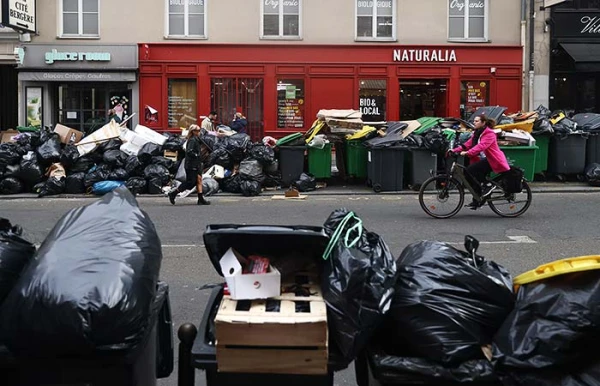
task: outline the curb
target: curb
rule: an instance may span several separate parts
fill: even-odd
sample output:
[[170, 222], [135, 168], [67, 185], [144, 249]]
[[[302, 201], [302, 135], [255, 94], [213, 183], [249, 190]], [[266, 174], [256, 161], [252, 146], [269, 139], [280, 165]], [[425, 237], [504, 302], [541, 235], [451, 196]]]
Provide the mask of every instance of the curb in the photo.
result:
[[[419, 191], [408, 190], [393, 192], [387, 192], [375, 193], [372, 189], [358, 190], [351, 189], [345, 190], [344, 188], [336, 189], [326, 189], [303, 193], [309, 196], [387, 196], [410, 195], [417, 195]], [[555, 193], [600, 193], [600, 187], [584, 186], [540, 186], [530, 185], [532, 192], [536, 194]], [[47, 196], [40, 199], [95, 199], [101, 196], [82, 194], [59, 194], [61, 195]], [[0, 201], [22, 199], [39, 199], [36, 194], [19, 194], [15, 195], [0, 195]], [[283, 194], [284, 190], [266, 191], [259, 196], [247, 198], [266, 197], [273, 195]], [[218, 193], [211, 198], [228, 197], [232, 197], [245, 198], [241, 194], [225, 193]], [[139, 198], [156, 198], [167, 197], [162, 195], [153, 195], [146, 194], [136, 196]]]

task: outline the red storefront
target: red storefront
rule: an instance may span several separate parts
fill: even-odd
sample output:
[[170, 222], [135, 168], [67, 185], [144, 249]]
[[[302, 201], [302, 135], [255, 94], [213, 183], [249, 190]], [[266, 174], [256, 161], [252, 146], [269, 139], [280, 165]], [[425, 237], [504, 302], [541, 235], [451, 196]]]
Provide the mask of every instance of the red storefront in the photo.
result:
[[256, 139], [266, 135], [280, 137], [288, 133], [308, 130], [320, 109], [361, 109], [366, 121], [415, 119], [421, 116], [461, 117], [482, 105], [504, 105], [511, 111], [519, 111], [521, 104], [522, 47], [511, 46], [467, 45], [423, 46], [375, 45], [287, 45], [187, 44], [139, 44], [140, 94], [140, 112], [148, 105], [159, 112], [155, 117], [140, 116], [140, 123], [157, 130], [172, 130], [187, 126], [213, 110], [219, 112], [219, 120], [227, 125], [236, 110], [248, 117], [250, 134]]

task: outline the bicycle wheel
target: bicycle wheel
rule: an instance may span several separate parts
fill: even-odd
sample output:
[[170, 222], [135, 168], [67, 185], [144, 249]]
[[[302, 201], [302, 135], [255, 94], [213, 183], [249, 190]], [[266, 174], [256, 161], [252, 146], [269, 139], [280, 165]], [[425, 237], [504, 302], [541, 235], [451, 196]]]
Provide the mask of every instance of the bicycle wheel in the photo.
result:
[[532, 193], [530, 188], [526, 181], [522, 181], [523, 190], [519, 193], [507, 194], [502, 194], [498, 196], [494, 195], [488, 199], [488, 204], [492, 211], [502, 217], [518, 217], [527, 211], [531, 204], [532, 200]]
[[456, 179], [441, 175], [430, 178], [423, 183], [419, 192], [419, 202], [423, 210], [432, 217], [442, 219], [451, 217], [458, 213], [462, 207], [464, 202], [464, 188]]

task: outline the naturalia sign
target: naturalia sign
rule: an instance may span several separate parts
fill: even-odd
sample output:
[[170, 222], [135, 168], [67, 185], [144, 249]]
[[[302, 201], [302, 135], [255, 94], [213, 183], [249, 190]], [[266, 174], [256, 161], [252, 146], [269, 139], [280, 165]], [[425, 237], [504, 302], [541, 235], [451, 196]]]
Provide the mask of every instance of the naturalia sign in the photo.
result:
[[111, 60], [111, 54], [106, 52], [58, 52], [55, 48], [51, 51], [45, 53], [45, 62], [48, 64], [52, 64], [58, 61], [96, 61], [107, 62]]

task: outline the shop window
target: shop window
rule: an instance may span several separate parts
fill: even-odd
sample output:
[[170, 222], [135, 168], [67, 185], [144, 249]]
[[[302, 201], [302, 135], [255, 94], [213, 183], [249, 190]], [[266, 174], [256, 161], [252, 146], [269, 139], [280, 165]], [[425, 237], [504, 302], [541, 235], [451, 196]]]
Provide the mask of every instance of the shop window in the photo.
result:
[[166, 0], [167, 12], [167, 37], [206, 38], [206, 0]]
[[400, 120], [415, 120], [422, 117], [443, 117], [447, 115], [447, 80], [442, 79], [436, 80], [414, 79], [400, 79]]
[[301, 34], [301, 12], [302, 0], [261, 0], [262, 21], [261, 32], [261, 38], [300, 38]]
[[168, 119], [170, 128], [183, 127], [188, 127], [192, 124], [197, 124], [197, 85], [195, 79], [169, 79], [168, 84]]
[[87, 37], [99, 37], [99, 0], [59, 0], [61, 23], [61, 36], [66, 37], [72, 37], [76, 36]]
[[460, 107], [462, 119], [468, 119], [479, 107], [488, 106], [490, 93], [488, 81], [461, 81], [461, 98]]
[[396, 0], [356, 0], [356, 40], [396, 40]]
[[387, 85], [386, 80], [379, 80], [365, 79], [359, 81], [359, 108], [362, 115], [362, 120], [366, 122], [373, 122], [386, 121], [386, 99]]
[[449, 11], [448, 34], [449, 40], [464, 40], [487, 41], [487, 20], [489, 0], [449, 0]]
[[295, 129], [304, 127], [305, 93], [304, 80], [296, 79], [283, 79], [278, 81], [277, 86], [278, 108], [278, 129]]

